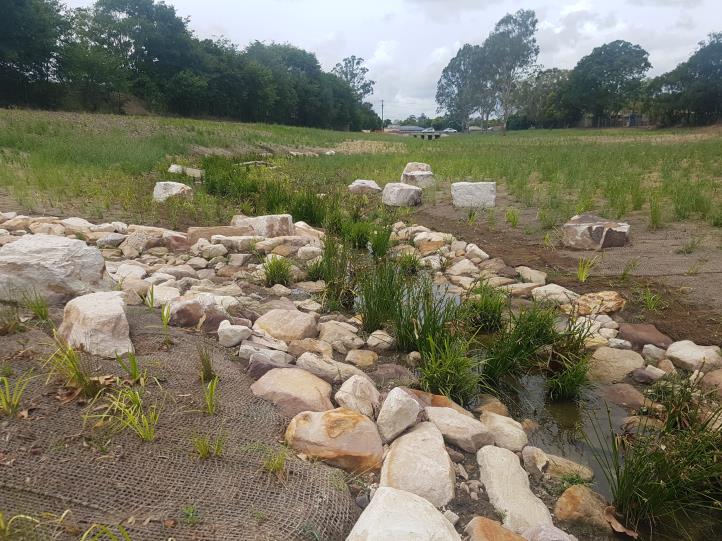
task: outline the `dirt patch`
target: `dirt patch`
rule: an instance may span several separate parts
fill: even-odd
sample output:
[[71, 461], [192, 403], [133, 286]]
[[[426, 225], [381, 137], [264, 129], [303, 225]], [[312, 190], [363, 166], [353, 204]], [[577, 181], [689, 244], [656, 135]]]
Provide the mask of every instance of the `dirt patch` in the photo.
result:
[[[652, 231], [647, 227], [646, 216], [641, 213], [633, 213], [625, 219], [631, 224], [631, 242], [627, 247], [611, 249], [601, 253], [568, 250], [545, 246], [545, 237], [549, 232], [540, 230], [535, 209], [521, 207], [506, 192], [503, 186], [498, 186], [497, 206], [493, 214], [495, 223], [489, 224], [488, 214], [481, 212], [471, 221], [467, 210], [454, 208], [451, 204], [445, 186], [438, 190], [435, 203], [424, 205], [413, 214], [414, 221], [438, 231], [447, 232], [462, 240], [476, 243], [493, 257], [501, 257], [511, 266], [526, 265], [549, 273], [548, 279], [581, 293], [610, 289], [616, 290], [623, 294], [629, 301], [622, 315], [626, 320], [651, 323], [676, 340], [689, 339], [702, 344], [722, 344], [722, 289], [719, 285], [722, 278], [722, 234], [706, 224], [689, 222], [666, 224], [662, 230]], [[575, 279], [579, 257], [595, 257], [599, 258], [589, 280], [582, 285]], [[641, 295], [648, 290], [661, 297], [661, 306], [656, 310], [647, 310], [641, 300]], [[519, 209], [519, 225], [514, 229], [504, 221], [505, 208]], [[700, 239], [691, 254], [681, 253], [693, 239]]]

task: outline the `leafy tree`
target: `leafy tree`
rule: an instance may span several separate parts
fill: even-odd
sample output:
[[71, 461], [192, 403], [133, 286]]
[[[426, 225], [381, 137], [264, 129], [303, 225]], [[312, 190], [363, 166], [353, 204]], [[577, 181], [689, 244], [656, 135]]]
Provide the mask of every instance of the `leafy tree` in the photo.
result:
[[515, 96], [515, 107], [519, 115], [527, 120], [530, 125], [542, 128], [553, 128], [568, 127], [579, 119], [580, 111], [570, 104], [568, 98], [568, 89], [570, 70], [553, 68], [538, 72], [520, 83]]
[[345, 58], [333, 68], [332, 72], [351, 87], [360, 102], [368, 96], [372, 94], [375, 81], [366, 78], [369, 69], [364, 66], [364, 59], [353, 55]]
[[582, 111], [593, 115], [597, 123], [601, 119], [618, 113], [640, 98], [640, 91], [642, 87], [642, 78], [651, 65], [648, 60], [648, 53], [640, 46], [622, 40], [618, 40], [593, 49], [591, 53], [580, 60], [571, 73], [568, 90], [570, 102]]
[[444, 69], [437, 84], [436, 101], [440, 112], [445, 111], [448, 117], [463, 128], [467, 126], [469, 117], [479, 106], [477, 87], [478, 47], [466, 43]]
[[533, 71], [539, 51], [535, 36], [538, 22], [534, 10], [520, 10], [513, 14], [508, 14], [498, 21], [494, 29], [483, 45], [488, 61], [492, 67], [494, 77], [492, 81], [499, 107], [500, 116], [504, 126], [512, 111], [514, 94], [519, 83]]

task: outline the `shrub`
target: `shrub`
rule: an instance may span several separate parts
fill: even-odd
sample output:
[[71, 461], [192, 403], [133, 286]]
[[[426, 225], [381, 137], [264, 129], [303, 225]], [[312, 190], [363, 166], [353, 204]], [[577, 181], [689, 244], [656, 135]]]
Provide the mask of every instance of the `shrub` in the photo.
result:
[[291, 274], [292, 264], [288, 259], [280, 257], [272, 257], [263, 264], [263, 268], [265, 277], [265, 285], [268, 287], [278, 284], [284, 285], [285, 286], [291, 283]]
[[503, 324], [504, 311], [508, 304], [508, 297], [504, 292], [491, 286], [485, 282], [481, 282], [471, 291], [469, 296], [462, 305], [462, 309], [465, 320], [475, 329], [485, 332], [495, 332], [501, 329]]
[[357, 307], [362, 316], [363, 329], [369, 333], [381, 328], [393, 318], [394, 312], [399, 301], [401, 282], [399, 274], [395, 266], [388, 262], [378, 262], [361, 275], [358, 280], [358, 296]]
[[420, 369], [420, 384], [425, 391], [443, 395], [461, 404], [466, 404], [474, 398], [477, 394], [479, 382], [478, 363], [468, 352], [468, 341], [448, 336], [443, 337], [440, 342], [436, 342], [434, 336], [428, 336], [428, 346], [424, 352]]

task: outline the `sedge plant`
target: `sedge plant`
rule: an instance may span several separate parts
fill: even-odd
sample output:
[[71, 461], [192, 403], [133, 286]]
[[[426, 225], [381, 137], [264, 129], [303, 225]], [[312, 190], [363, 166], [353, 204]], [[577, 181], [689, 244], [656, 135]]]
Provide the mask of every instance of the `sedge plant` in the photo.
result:
[[271, 257], [264, 262], [263, 267], [265, 281], [265, 285], [268, 287], [278, 284], [286, 286], [291, 283], [292, 264], [288, 259], [281, 257]]
[[598, 263], [598, 257], [596, 256], [591, 258], [585, 257], [580, 257], [578, 261], [576, 276], [579, 283], [585, 283], [591, 275], [591, 273], [594, 268]]
[[11, 384], [9, 377], [5, 376], [0, 377], [0, 414], [7, 416], [15, 416], [20, 409], [23, 395], [28, 385], [32, 378], [32, 369], [30, 372], [17, 378], [14, 384]]

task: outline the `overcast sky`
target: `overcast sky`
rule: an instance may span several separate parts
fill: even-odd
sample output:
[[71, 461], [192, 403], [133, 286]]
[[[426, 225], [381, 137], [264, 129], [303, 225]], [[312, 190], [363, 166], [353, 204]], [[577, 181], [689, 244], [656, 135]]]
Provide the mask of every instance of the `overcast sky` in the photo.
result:
[[[595, 47], [616, 39], [624, 39], [640, 45], [649, 52], [653, 75], [669, 70], [688, 56], [708, 33], [722, 30], [722, 0], [362, 0], [165, 0], [176, 7], [179, 16], [191, 16], [190, 27], [201, 38], [225, 36], [243, 47], [253, 40], [287, 42], [316, 53], [323, 68], [329, 70], [344, 57], [354, 54], [366, 59], [370, 78], [376, 81], [375, 92], [370, 99], [380, 114], [380, 99], [385, 100], [385, 117], [396, 119], [423, 112], [430, 116], [436, 115], [435, 88], [442, 69], [463, 43], [481, 43], [503, 15], [522, 8], [535, 10], [539, 21], [538, 42], [541, 48], [539, 62], [545, 67], [571, 68]], [[92, 0], [65, 0], [72, 7], [93, 4]]]

